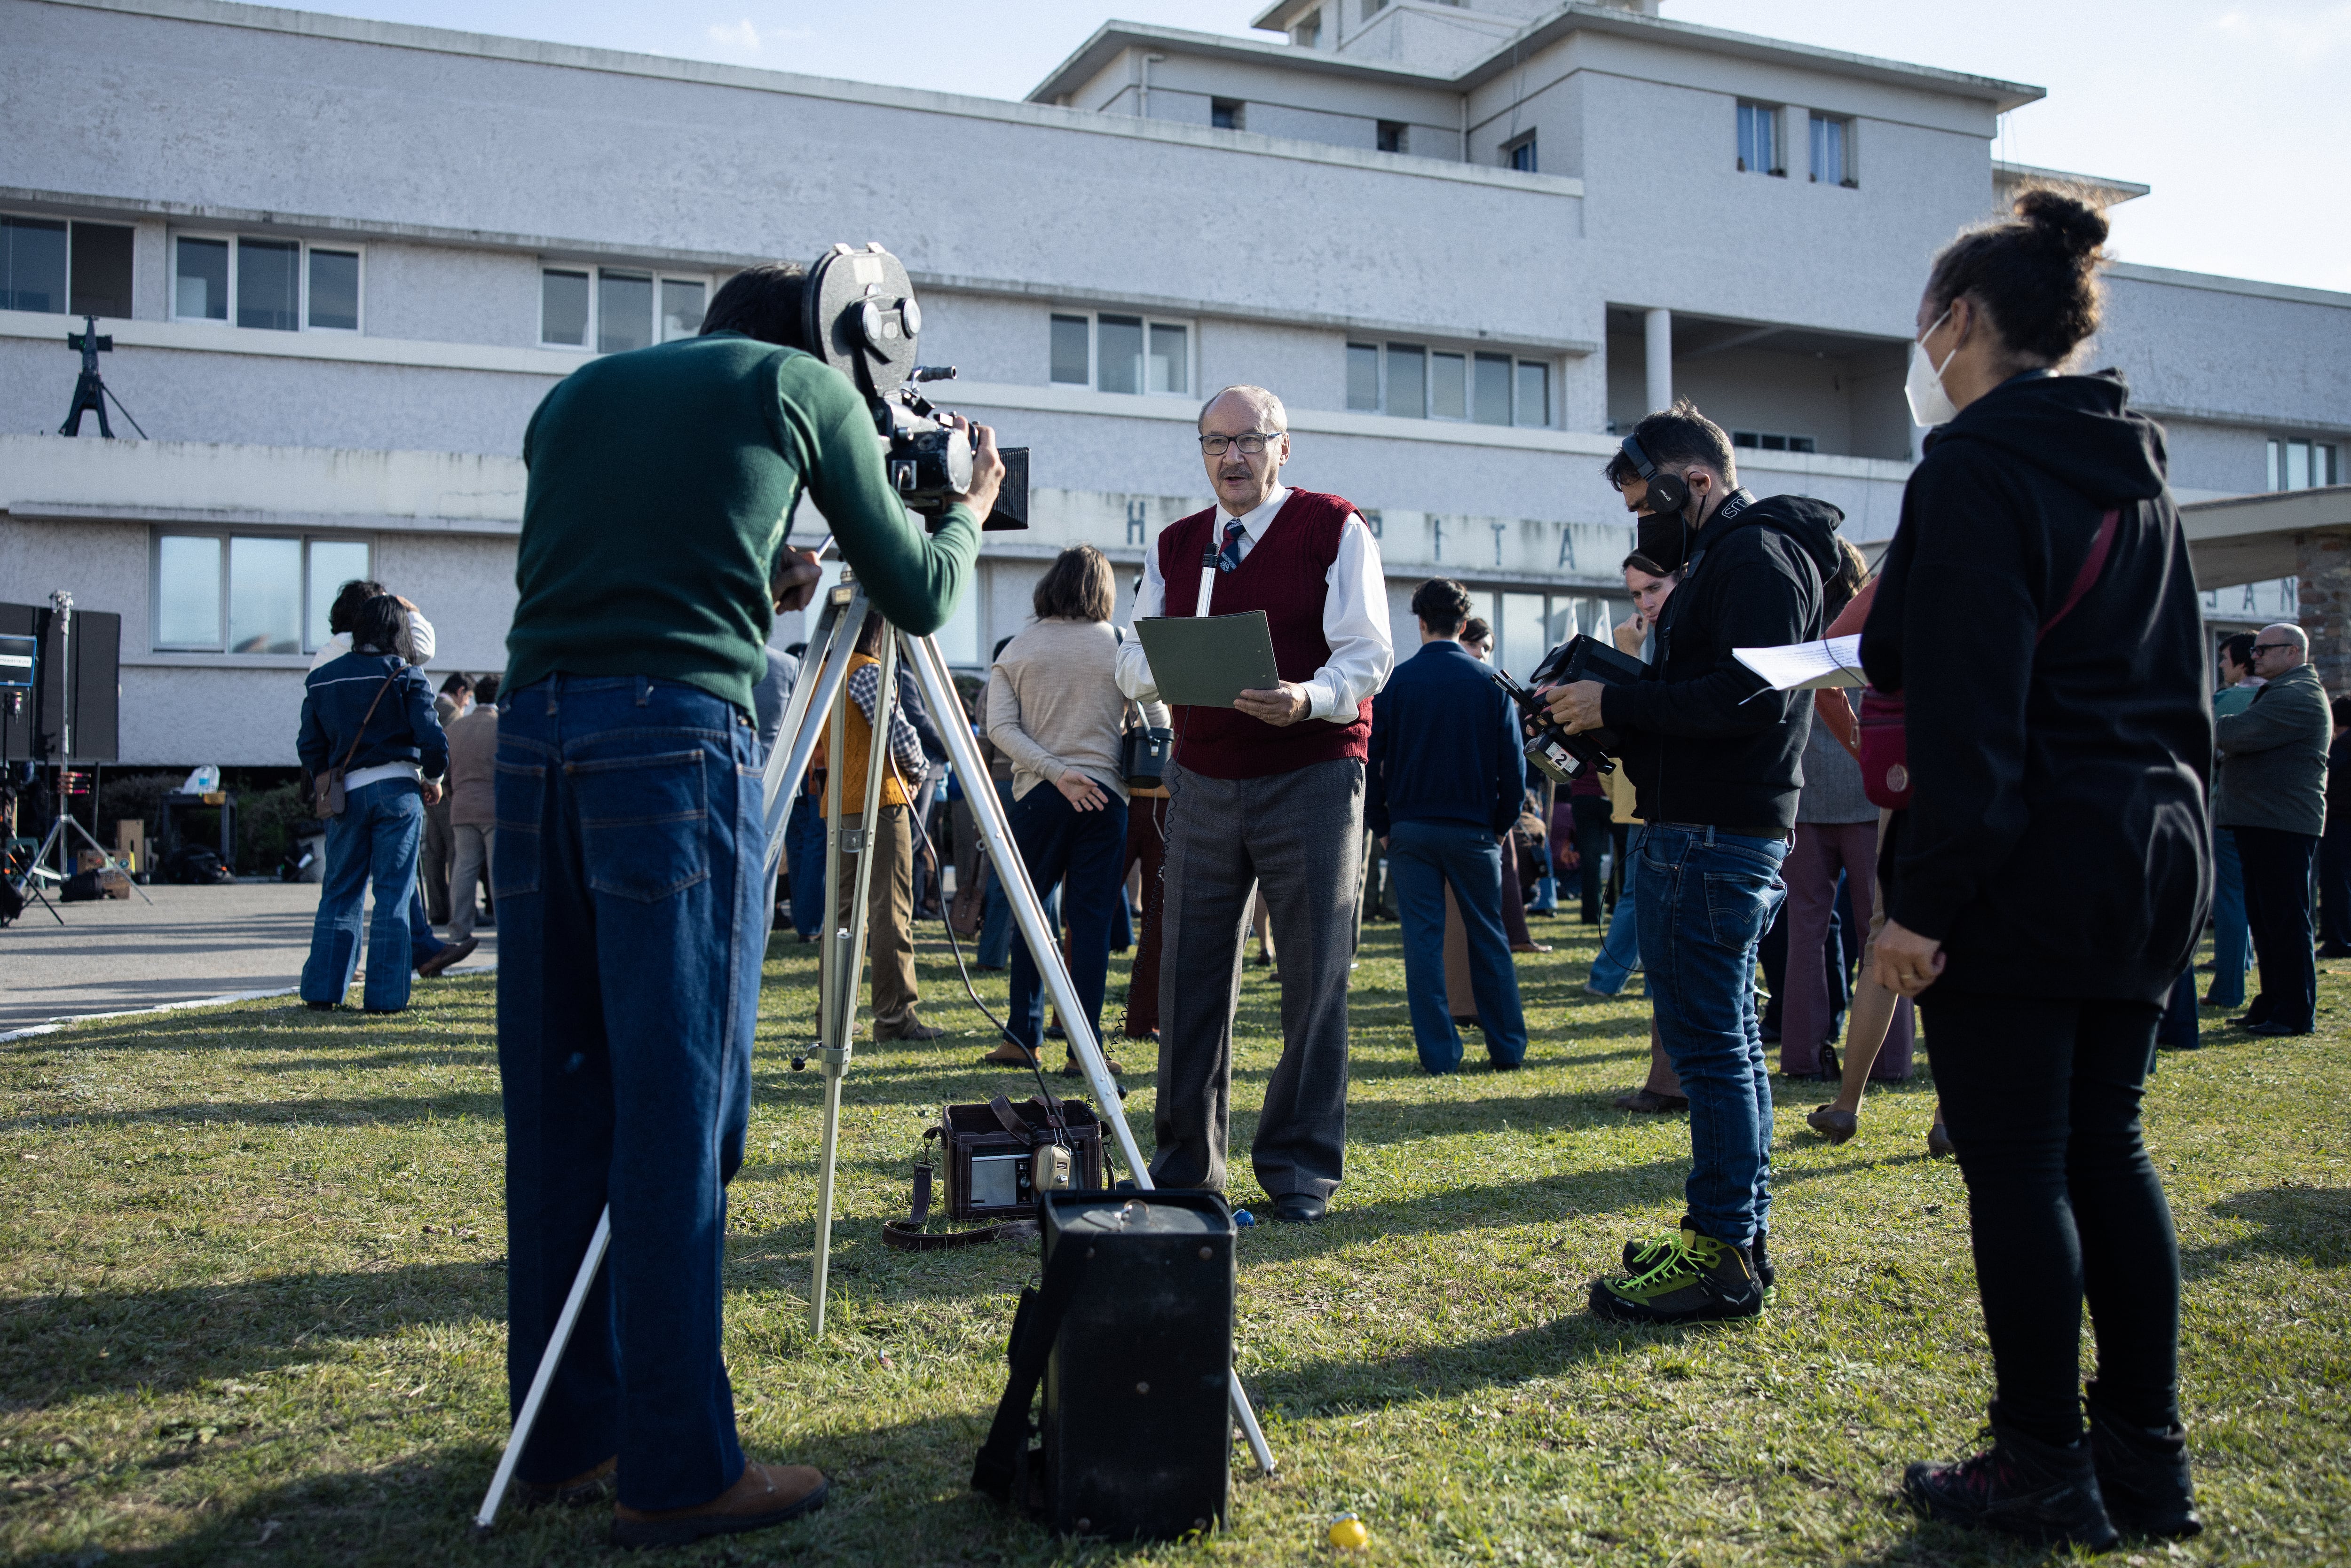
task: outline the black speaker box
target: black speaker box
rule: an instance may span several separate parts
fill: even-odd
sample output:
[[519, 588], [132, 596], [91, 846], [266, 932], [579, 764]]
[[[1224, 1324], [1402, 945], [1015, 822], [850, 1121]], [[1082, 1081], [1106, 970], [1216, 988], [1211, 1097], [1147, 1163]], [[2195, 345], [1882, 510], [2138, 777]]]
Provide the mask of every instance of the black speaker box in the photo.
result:
[[1117, 1540], [1175, 1539], [1220, 1525], [1226, 1513], [1233, 1427], [1228, 1401], [1235, 1301], [1234, 1223], [1221, 1197], [1207, 1192], [1047, 1193], [1040, 1206], [1042, 1251], [1049, 1269], [1059, 1248], [1088, 1249], [1083, 1283], [1063, 1319], [1045, 1373], [1042, 1419], [1045, 1521], [1058, 1532]]
[[[28, 635], [37, 639], [37, 685], [11, 713], [0, 703], [0, 724], [5, 724], [5, 756], [11, 761], [76, 765], [113, 762], [119, 756], [120, 615], [76, 609], [65, 619], [47, 606], [0, 604], [0, 634]], [[70, 746], [62, 730], [70, 722]]]

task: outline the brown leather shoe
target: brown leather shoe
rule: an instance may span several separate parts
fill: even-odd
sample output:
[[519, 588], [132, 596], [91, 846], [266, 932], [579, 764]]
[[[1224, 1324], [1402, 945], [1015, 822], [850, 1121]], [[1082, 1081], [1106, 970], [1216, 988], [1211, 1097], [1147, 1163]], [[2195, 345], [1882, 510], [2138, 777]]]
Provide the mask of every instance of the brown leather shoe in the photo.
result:
[[517, 1508], [532, 1509], [551, 1506], [571, 1506], [597, 1500], [610, 1492], [617, 1472], [617, 1455], [568, 1479], [553, 1483], [537, 1483], [520, 1480], [513, 1482], [512, 1492]]
[[1667, 1113], [1687, 1110], [1689, 1103], [1687, 1096], [1660, 1094], [1644, 1086], [1614, 1099], [1614, 1103], [1617, 1109], [1646, 1113]]
[[1540, 954], [1548, 953], [1553, 950], [1552, 945], [1531, 941], [1524, 943], [1515, 943], [1510, 945], [1510, 952], [1520, 954]]
[[1036, 1057], [1010, 1040], [1007, 1040], [1000, 1042], [996, 1049], [977, 1059], [980, 1065], [1010, 1067], [1016, 1069], [1027, 1069], [1035, 1064]]
[[830, 1486], [825, 1477], [813, 1467], [773, 1465], [748, 1463], [737, 1482], [711, 1501], [691, 1508], [648, 1511], [616, 1503], [611, 1534], [611, 1543], [624, 1548], [684, 1544], [711, 1536], [743, 1532], [772, 1527], [823, 1507]]
[[[1083, 1070], [1073, 1056], [1066, 1059], [1060, 1071], [1061, 1077], [1080, 1078], [1083, 1076]], [[1113, 1077], [1124, 1076], [1127, 1071], [1116, 1059], [1104, 1058], [1105, 1067]]]
[[1956, 1146], [1949, 1135], [1945, 1124], [1938, 1118], [1931, 1124], [1928, 1137], [1928, 1147], [1930, 1157], [1955, 1157], [1957, 1153]]
[[468, 938], [462, 941], [446, 945], [434, 955], [417, 966], [416, 972], [422, 977], [437, 977], [473, 954], [478, 946], [477, 939]]
[[1833, 1145], [1840, 1145], [1853, 1138], [1857, 1134], [1858, 1119], [1855, 1114], [1831, 1106], [1824, 1106], [1809, 1113], [1806, 1119], [1808, 1126], [1823, 1136]]
[[877, 1041], [928, 1041], [942, 1038], [946, 1032], [943, 1029], [926, 1024], [911, 1013], [906, 1019], [892, 1023], [875, 1022], [873, 1038]]

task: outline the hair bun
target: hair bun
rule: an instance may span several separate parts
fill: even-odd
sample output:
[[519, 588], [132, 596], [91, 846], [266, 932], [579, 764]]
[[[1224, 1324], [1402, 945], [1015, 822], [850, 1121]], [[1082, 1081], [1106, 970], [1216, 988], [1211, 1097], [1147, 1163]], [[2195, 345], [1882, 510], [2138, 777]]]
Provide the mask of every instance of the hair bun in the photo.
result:
[[2026, 190], [2016, 199], [2013, 209], [2018, 217], [2068, 256], [2084, 259], [2094, 254], [2108, 236], [2110, 227], [2102, 214], [2077, 197], [2054, 188], [2042, 187]]

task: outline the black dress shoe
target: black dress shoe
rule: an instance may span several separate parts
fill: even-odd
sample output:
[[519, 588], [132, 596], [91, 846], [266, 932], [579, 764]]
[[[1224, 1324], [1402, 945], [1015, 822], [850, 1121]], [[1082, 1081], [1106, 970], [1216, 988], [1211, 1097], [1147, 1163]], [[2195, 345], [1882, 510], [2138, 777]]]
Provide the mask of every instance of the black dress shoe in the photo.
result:
[[1290, 1223], [1312, 1223], [1321, 1221], [1328, 1211], [1326, 1200], [1309, 1194], [1291, 1193], [1278, 1196], [1274, 1201], [1273, 1213], [1277, 1220]]
[[2315, 951], [2315, 956], [2320, 958], [2335, 959], [2351, 957], [2351, 947], [2339, 945], [2330, 945], [2318, 947]]
[[2264, 1037], [2307, 1036], [2314, 1033], [2314, 1025], [2297, 1026], [2277, 1021], [2265, 1021], [2244, 1026], [2244, 1031], [2252, 1035]]

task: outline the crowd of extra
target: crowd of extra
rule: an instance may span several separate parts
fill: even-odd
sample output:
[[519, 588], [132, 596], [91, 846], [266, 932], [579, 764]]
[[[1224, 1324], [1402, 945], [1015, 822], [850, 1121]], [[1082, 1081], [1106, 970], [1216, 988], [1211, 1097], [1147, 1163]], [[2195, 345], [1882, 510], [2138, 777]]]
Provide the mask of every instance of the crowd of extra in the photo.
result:
[[[866, 856], [873, 1038], [933, 1043], [913, 956], [918, 921], [943, 920], [982, 970], [1009, 970], [1009, 1011], [981, 1061], [1028, 1075], [1081, 1020], [1048, 1015], [1053, 988], [1102, 1040], [1110, 954], [1134, 952], [1113, 1051], [1155, 1057], [1151, 1175], [1159, 1186], [1233, 1193], [1228, 1151], [1237, 976], [1249, 961], [1277, 971], [1282, 1035], [1247, 1157], [1275, 1221], [1321, 1221], [1344, 1184], [1349, 975], [1367, 922], [1399, 925], [1413, 1039], [1426, 1072], [1463, 1071], [1466, 1023], [1499, 1073], [1533, 1056], [1513, 956], [1548, 951], [1530, 917], [1592, 927], [1588, 992], [1648, 1002], [1650, 1069], [1615, 1104], [1688, 1120], [1692, 1153], [1681, 1223], [1603, 1260], [1588, 1301], [1603, 1319], [1661, 1324], [1753, 1317], [1772, 1301], [1773, 1074], [1837, 1085], [1808, 1129], [1834, 1143], [1861, 1135], [1867, 1085], [1911, 1077], [1923, 1040], [1939, 1099], [1928, 1146], [1960, 1162], [1997, 1385], [1983, 1453], [1908, 1467], [1904, 1491], [1927, 1514], [2090, 1547], [2199, 1531], [2179, 1413], [2178, 1245], [2138, 1114], [2157, 1046], [2197, 1043], [2194, 953], [2210, 913], [2218, 931], [2212, 991], [2257, 1034], [2314, 1028], [2314, 884], [2325, 887], [2325, 953], [2351, 953], [2350, 863], [2325, 800], [2340, 721], [2294, 624], [2229, 642], [2218, 693], [2158, 429], [2115, 375], [2066, 368], [2097, 324], [2105, 220], [2072, 196], [2036, 190], [1938, 253], [1921, 289], [1907, 393], [1926, 444], [1876, 570], [1824, 501], [1745, 489], [1726, 432], [1687, 400], [1641, 419], [1605, 466], [1637, 541], [1621, 565], [1630, 615], [1591, 627], [1642, 675], [1546, 687], [1533, 725], [1490, 678], [1494, 637], [1462, 582], [1426, 580], [1393, 625], [1376, 538], [1349, 499], [1287, 484], [1292, 437], [1273, 391], [1228, 386], [1200, 411], [1197, 446], [1215, 503], [1165, 528], [1129, 581], [1091, 544], [1066, 549], [1035, 585], [1032, 621], [996, 647], [967, 717], [987, 777], [949, 768], [944, 715], [880, 654], [887, 625], [928, 633], [965, 595], [1002, 465], [977, 424], [973, 486], [927, 535], [896, 504], [855, 389], [804, 351], [800, 268], [755, 267], [722, 288], [698, 339], [600, 359], [563, 381], [536, 413], [507, 675], [427, 685], [434, 631], [417, 607], [369, 581], [346, 585], [302, 708], [301, 761], [338, 801], [304, 998], [340, 1006], [360, 954], [361, 891], [376, 882], [363, 1005], [382, 1013], [469, 952], [497, 894], [516, 1377], [528, 1378], [607, 1194], [661, 1195], [613, 1206], [612, 1292], [591, 1298], [518, 1472], [526, 1494], [576, 1499], [616, 1488], [615, 1539], [651, 1543], [767, 1525], [821, 1505], [825, 1477], [743, 1458], [718, 1348], [723, 1189], [741, 1155], [757, 967], [771, 939], [849, 925], [854, 879], [824, 908], [830, 773], [880, 791], [840, 794]], [[781, 885], [762, 872], [758, 765], [776, 742], [802, 650], [768, 648], [777, 617], [808, 605], [821, 569], [779, 536], [799, 497], [815, 499], [873, 605], [849, 664], [841, 757], [821, 748], [789, 821]], [[1136, 621], [1262, 614], [1279, 678], [1220, 705], [1165, 705]], [[1018, 933], [974, 815], [992, 794], [1061, 941], [1061, 991]], [[1859, 634], [1866, 687], [1771, 690], [1732, 652]], [[1604, 744], [1614, 768], [1531, 772], [1529, 733], [1547, 726]], [[2084, 1301], [2096, 1320], [2095, 1377], [2078, 1365]]]

